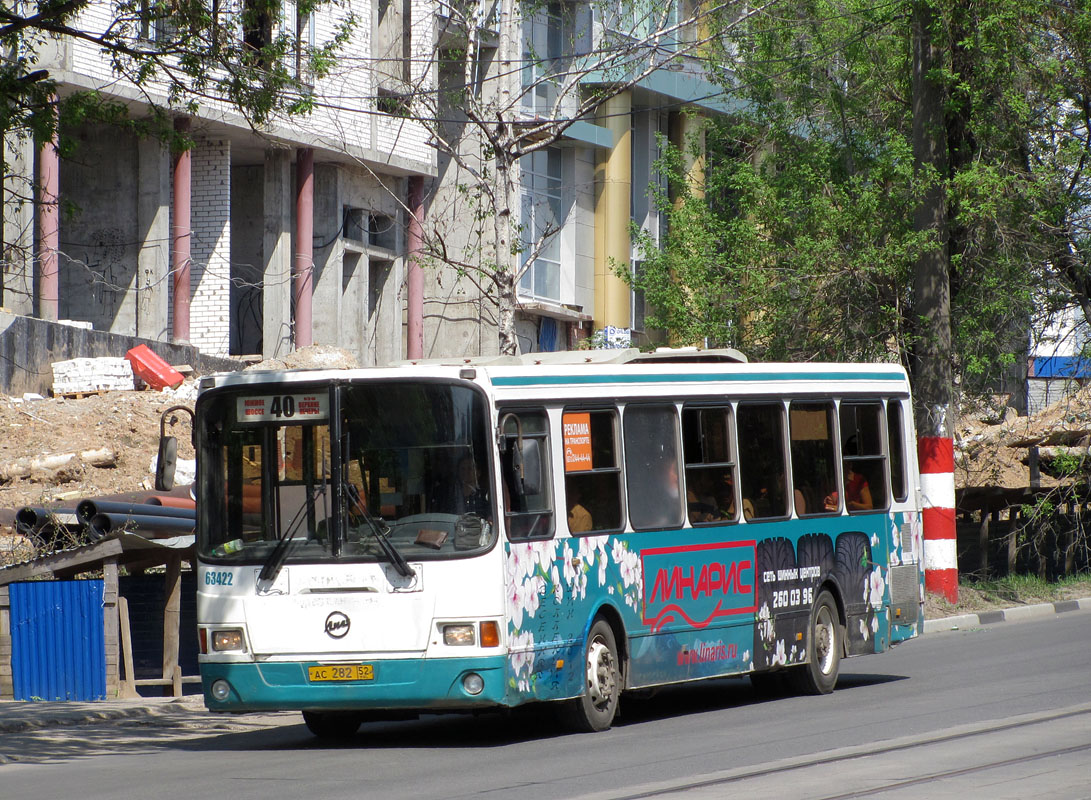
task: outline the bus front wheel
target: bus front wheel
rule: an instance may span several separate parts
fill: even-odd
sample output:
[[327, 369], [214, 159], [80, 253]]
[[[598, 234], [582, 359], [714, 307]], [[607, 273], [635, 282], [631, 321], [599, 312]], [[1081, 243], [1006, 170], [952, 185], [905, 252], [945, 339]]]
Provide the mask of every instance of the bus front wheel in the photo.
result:
[[818, 596], [812, 609], [808, 629], [808, 663], [792, 668], [790, 672], [793, 688], [804, 694], [828, 694], [835, 688], [838, 678], [842, 644], [839, 617], [833, 596], [827, 591], [822, 591]]
[[569, 701], [566, 708], [568, 721], [573, 728], [582, 732], [604, 731], [610, 727], [617, 711], [621, 687], [621, 678], [616, 641], [612, 629], [608, 623], [599, 618], [591, 627], [585, 651], [585, 688], [582, 695]]

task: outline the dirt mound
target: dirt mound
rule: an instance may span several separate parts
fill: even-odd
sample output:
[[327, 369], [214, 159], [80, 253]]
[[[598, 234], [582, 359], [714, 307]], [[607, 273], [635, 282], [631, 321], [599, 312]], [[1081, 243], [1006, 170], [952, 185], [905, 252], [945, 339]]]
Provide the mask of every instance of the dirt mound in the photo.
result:
[[[1020, 417], [1010, 408], [998, 420], [999, 412], [987, 407], [962, 410], [962, 423], [955, 435], [955, 479], [957, 487], [994, 486], [1008, 488], [1023, 488], [1029, 485], [1028, 451], [1030, 446], [1038, 446], [1042, 461], [1048, 461], [1062, 452], [1082, 458], [1088, 456], [1088, 446], [1091, 441], [1091, 387], [1087, 387], [1033, 415]], [[1043, 472], [1041, 478], [1043, 488], [1055, 485], [1060, 482]]]
[[[161, 413], [175, 404], [192, 407], [196, 387], [190, 381], [175, 391], [114, 391], [74, 398], [27, 399], [0, 397], [0, 507], [12, 511], [27, 505], [53, 506], [74, 499], [152, 489], [152, 466], [157, 453]], [[167, 430], [179, 439], [179, 459], [193, 459], [188, 415], [177, 414], [177, 423]]]
[[[0, 536], [8, 533], [14, 512], [25, 506], [59, 507], [84, 498], [138, 492], [152, 489], [162, 413], [172, 406], [183, 405], [192, 409], [196, 398], [196, 381], [190, 378], [176, 390], [113, 391], [55, 398], [0, 396]], [[317, 345], [299, 349], [282, 359], [266, 360], [254, 367], [258, 369], [336, 369], [357, 367], [355, 356], [339, 348]], [[178, 459], [194, 459], [188, 414], [170, 415], [176, 422], [166, 431], [179, 439]]]

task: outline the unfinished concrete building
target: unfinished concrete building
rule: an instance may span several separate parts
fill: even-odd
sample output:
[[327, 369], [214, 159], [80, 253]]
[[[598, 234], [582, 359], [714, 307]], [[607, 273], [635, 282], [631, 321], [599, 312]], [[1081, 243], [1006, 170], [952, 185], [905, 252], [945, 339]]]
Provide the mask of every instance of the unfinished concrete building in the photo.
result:
[[[406, 224], [411, 183], [436, 174], [436, 158], [422, 127], [382, 103], [393, 79], [370, 66], [380, 48], [400, 80], [430, 87], [427, 60], [414, 54], [431, 51], [434, 11], [425, 3], [354, 0], [325, 6], [305, 19], [286, 12], [298, 37], [321, 40], [345, 14], [354, 14], [359, 24], [342, 51], [342, 67], [313, 82], [315, 109], [306, 116], [278, 118], [256, 130], [230, 104], [199, 96], [198, 111], [172, 111], [175, 126], [195, 142], [189, 150], [173, 153], [158, 137], [139, 137], [118, 127], [95, 124], [62, 127], [64, 156], [54, 144], [12, 136], [6, 143], [7, 178], [1, 306], [16, 315], [68, 321], [126, 337], [191, 344], [208, 355], [275, 357], [309, 343], [339, 346], [354, 352], [362, 364], [385, 363], [403, 356], [403, 283], [407, 249]], [[137, 85], [120, 78], [99, 48], [88, 41], [62, 37], [38, 53], [39, 63], [58, 83], [59, 95], [90, 89], [127, 104], [134, 119], [170, 107], [164, 84]], [[94, 2], [77, 22], [83, 30], [104, 30], [116, 12], [108, 2]], [[228, 35], [244, 35], [228, 21], [223, 24]], [[153, 27], [144, 33], [152, 42], [159, 33]]]

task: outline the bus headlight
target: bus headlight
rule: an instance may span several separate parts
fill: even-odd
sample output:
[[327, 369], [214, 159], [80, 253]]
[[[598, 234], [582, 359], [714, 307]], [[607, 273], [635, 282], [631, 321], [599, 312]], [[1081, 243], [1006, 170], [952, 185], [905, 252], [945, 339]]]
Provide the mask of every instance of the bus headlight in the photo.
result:
[[245, 652], [246, 648], [242, 629], [234, 629], [214, 630], [212, 633], [212, 650], [221, 652], [226, 651], [234, 651]]
[[216, 702], [224, 702], [229, 698], [231, 691], [230, 685], [226, 680], [218, 679], [211, 684], [210, 693]]
[[470, 624], [443, 625], [443, 632], [444, 644], [450, 646], [470, 646], [474, 645], [476, 640], [475, 635], [474, 625]]

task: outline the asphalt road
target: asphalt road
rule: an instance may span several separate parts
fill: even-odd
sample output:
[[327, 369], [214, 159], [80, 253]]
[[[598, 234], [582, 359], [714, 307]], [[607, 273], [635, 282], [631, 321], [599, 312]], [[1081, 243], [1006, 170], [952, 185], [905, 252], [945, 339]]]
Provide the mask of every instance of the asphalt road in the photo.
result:
[[1091, 612], [1078, 611], [1045, 618], [929, 635], [886, 654], [843, 661], [839, 690], [828, 696], [757, 700], [747, 680], [711, 682], [665, 690], [652, 699], [627, 702], [618, 725], [602, 734], [569, 735], [543, 710], [477, 717], [427, 717], [417, 721], [364, 726], [354, 739], [336, 746], [311, 738], [297, 713], [227, 718], [178, 707], [154, 718], [140, 717], [84, 726], [9, 733], [0, 738], [0, 798], [150, 798], [167, 800], [225, 796], [233, 800], [283, 798], [547, 798], [734, 797], [823, 798], [855, 797], [924, 798], [1091, 798]]

